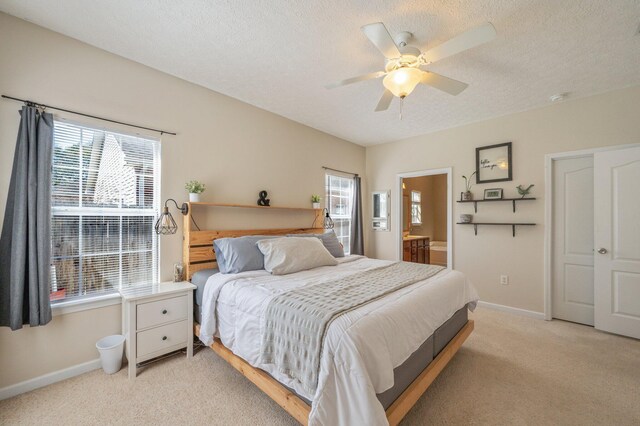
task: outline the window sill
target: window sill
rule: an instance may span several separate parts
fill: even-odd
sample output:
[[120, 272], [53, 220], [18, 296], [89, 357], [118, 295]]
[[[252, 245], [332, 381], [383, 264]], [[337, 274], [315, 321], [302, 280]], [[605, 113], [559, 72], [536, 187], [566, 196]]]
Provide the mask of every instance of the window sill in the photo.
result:
[[121, 303], [121, 295], [117, 292], [106, 295], [95, 297], [88, 299], [63, 302], [57, 303], [52, 305], [52, 316], [56, 316], [100, 308], [110, 306], [116, 305]]

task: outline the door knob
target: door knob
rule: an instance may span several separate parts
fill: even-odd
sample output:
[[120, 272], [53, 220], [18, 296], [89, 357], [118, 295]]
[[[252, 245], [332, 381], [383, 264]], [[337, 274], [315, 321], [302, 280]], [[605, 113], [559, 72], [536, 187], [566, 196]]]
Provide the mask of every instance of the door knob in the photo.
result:
[[606, 254], [608, 252], [607, 249], [603, 248], [599, 248], [601, 249], [598, 249], [598, 253], [602, 254]]

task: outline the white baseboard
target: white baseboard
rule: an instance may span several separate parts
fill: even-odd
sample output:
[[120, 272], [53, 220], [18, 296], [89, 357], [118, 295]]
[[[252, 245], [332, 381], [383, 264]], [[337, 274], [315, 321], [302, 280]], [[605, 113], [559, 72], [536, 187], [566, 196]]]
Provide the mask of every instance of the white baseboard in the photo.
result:
[[544, 313], [522, 309], [483, 301], [479, 301], [477, 305], [481, 307], [501, 311], [511, 313], [517, 315], [538, 319], [544, 320], [545, 318]]
[[0, 389], [0, 401], [39, 388], [94, 370], [101, 368], [100, 358], [50, 373], [9, 386]]

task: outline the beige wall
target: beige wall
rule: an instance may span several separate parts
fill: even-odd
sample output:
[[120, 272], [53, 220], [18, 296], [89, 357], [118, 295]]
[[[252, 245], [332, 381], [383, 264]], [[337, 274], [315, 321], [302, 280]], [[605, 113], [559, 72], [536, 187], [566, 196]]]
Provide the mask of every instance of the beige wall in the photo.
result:
[[[473, 227], [453, 225], [453, 253], [454, 267], [466, 273], [478, 289], [482, 300], [539, 312], [543, 311], [544, 165], [544, 154], [605, 146], [640, 142], [640, 121], [639, 116], [640, 86], [586, 98], [571, 100], [539, 109], [510, 115], [392, 143], [367, 148], [367, 176], [370, 188], [391, 189], [392, 216], [398, 213], [396, 179], [398, 173], [449, 167], [453, 168], [454, 199], [458, 199], [464, 185], [461, 175], [472, 173], [475, 167], [475, 147], [513, 141], [513, 181], [476, 185], [471, 189], [475, 196], [482, 198], [483, 188], [504, 187], [504, 197], [518, 196], [515, 187], [519, 184], [535, 184], [531, 196], [538, 197], [537, 201], [519, 204], [515, 215], [508, 203], [480, 203], [478, 214], [473, 217], [477, 221], [531, 221], [539, 224], [532, 228], [518, 228], [516, 237], [512, 239], [510, 227], [479, 228], [478, 236], [474, 236]], [[398, 229], [393, 228], [389, 233], [370, 233], [368, 256], [390, 259], [395, 259], [398, 237]], [[454, 203], [454, 221], [463, 213], [473, 213], [473, 205]], [[510, 285], [504, 287], [498, 283], [500, 274], [510, 275]]]
[[429, 236], [431, 240], [446, 241], [447, 237], [447, 219], [446, 215], [447, 209], [447, 174], [438, 175], [424, 176], [412, 178], [404, 178], [405, 188], [402, 194], [410, 198], [412, 190], [421, 191], [422, 225], [411, 225], [411, 235], [418, 235]]
[[[163, 136], [162, 141], [162, 198], [186, 199], [184, 182], [196, 178], [207, 184], [204, 201], [255, 203], [259, 190], [267, 189], [273, 205], [310, 206], [310, 195], [324, 193], [324, 165], [365, 175], [364, 148], [265, 111], [4, 14], [0, 14], [0, 93], [133, 123], [177, 132], [178, 136]], [[37, 376], [96, 358], [95, 342], [102, 336], [120, 331], [120, 307], [113, 306], [96, 310], [59, 316], [45, 327], [10, 332], [7, 328], [0, 328], [0, 388]], [[237, 227], [311, 226], [313, 216], [297, 214], [284, 215], [276, 212], [243, 211], [233, 216], [227, 211], [215, 211], [216, 223], [204, 209], [195, 215], [202, 226], [215, 226], [222, 229]], [[19, 119], [19, 103], [1, 100], [0, 108], [0, 215], [4, 213]], [[173, 262], [181, 260], [181, 234], [180, 230], [176, 235], [161, 238], [161, 276], [169, 280]], [[128, 132], [133, 130], [62, 113], [55, 113], [62, 117]], [[181, 219], [176, 211], [171, 210], [180, 224]]]
[[[398, 214], [395, 178], [397, 173], [453, 166], [455, 199], [464, 187], [460, 176], [474, 170], [474, 148], [512, 140], [514, 152], [514, 182], [474, 186], [473, 191], [478, 197], [485, 187], [505, 187], [505, 196], [514, 196], [516, 184], [535, 184], [533, 194], [539, 201], [521, 205], [514, 216], [508, 204], [481, 205], [476, 219], [536, 221], [536, 228], [518, 230], [517, 238], [512, 238], [510, 228], [480, 229], [476, 238], [471, 227], [454, 226], [454, 267], [467, 273], [479, 290], [483, 300], [536, 311], [543, 311], [543, 270], [544, 154], [602, 146], [640, 142], [640, 121], [638, 117], [640, 86], [499, 118], [389, 144], [366, 148], [366, 174], [363, 148], [251, 106], [0, 13], [0, 92], [113, 118], [178, 132], [178, 137], [164, 136], [162, 146], [162, 198], [186, 199], [182, 185], [188, 179], [201, 179], [209, 187], [203, 198], [209, 201], [254, 203], [259, 190], [268, 189], [273, 204], [306, 206], [311, 193], [324, 193], [321, 164], [366, 175], [363, 192], [369, 194], [368, 188], [392, 189], [392, 215]], [[120, 307], [109, 307], [55, 317], [48, 326], [9, 332], [5, 327], [0, 330], [0, 388], [96, 358], [95, 340], [120, 330]], [[215, 220], [203, 211], [196, 216], [203, 226], [230, 228], [250, 223], [254, 226], [308, 225], [311, 219], [268, 212], [240, 212], [233, 217], [228, 212], [216, 211]], [[0, 110], [0, 200], [7, 194], [18, 121], [19, 103], [2, 100]], [[369, 257], [395, 258], [398, 229], [389, 232], [370, 232], [366, 241]], [[180, 259], [180, 232], [162, 239], [162, 278], [169, 278], [172, 263]], [[472, 206], [454, 204], [454, 221], [460, 213], [473, 213]], [[509, 274], [510, 286], [499, 285], [499, 274]], [[91, 124], [88, 120], [60, 113], [64, 117]], [[4, 214], [4, 201], [0, 201], [0, 212]]]
[[447, 241], [447, 174], [441, 174], [428, 177], [433, 180], [432, 189], [432, 204], [428, 208], [432, 216], [433, 224], [433, 232], [432, 241]]
[[[405, 189], [403, 191], [403, 196], [406, 195], [408, 200], [407, 213], [403, 212], [403, 217], [407, 216], [409, 223], [409, 230], [411, 235], [418, 235], [429, 236], [433, 235], [433, 221], [430, 216], [425, 214], [425, 208], [430, 202], [432, 191], [432, 181], [427, 177], [419, 177], [415, 178], [407, 178], [402, 180], [405, 185]], [[411, 225], [411, 191], [419, 191], [421, 195], [422, 221], [422, 225]]]

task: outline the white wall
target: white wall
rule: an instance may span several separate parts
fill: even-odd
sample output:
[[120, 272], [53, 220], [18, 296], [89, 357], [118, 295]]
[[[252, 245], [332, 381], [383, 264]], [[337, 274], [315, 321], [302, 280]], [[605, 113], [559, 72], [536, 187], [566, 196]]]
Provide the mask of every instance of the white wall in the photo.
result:
[[[367, 147], [367, 177], [370, 188], [391, 189], [392, 215], [398, 214], [397, 203], [396, 174], [438, 168], [453, 167], [454, 197], [457, 201], [464, 186], [461, 176], [470, 174], [475, 168], [475, 147], [513, 141], [513, 181], [473, 186], [472, 191], [476, 197], [482, 198], [483, 188], [504, 187], [504, 197], [518, 196], [515, 187], [519, 184], [535, 184], [531, 196], [539, 198], [535, 201], [518, 204], [515, 215], [508, 203], [491, 203], [479, 204], [474, 220], [505, 222], [511, 221], [536, 222], [537, 226], [529, 228], [518, 228], [516, 237], [512, 239], [510, 227], [480, 228], [476, 237], [471, 226], [453, 225], [453, 251], [454, 267], [466, 273], [479, 290], [481, 298], [486, 301], [539, 312], [543, 312], [544, 167], [544, 154], [611, 145], [640, 143], [640, 86], [585, 98], [572, 100], [531, 111], [514, 114], [383, 145]], [[368, 256], [395, 259], [399, 229], [393, 229], [388, 233], [371, 232], [369, 236]], [[461, 213], [473, 213], [473, 205], [454, 203], [454, 222]], [[500, 274], [510, 275], [510, 285], [504, 287], [498, 283]]]
[[[254, 204], [261, 189], [268, 190], [273, 205], [310, 206], [310, 194], [324, 194], [324, 165], [365, 175], [364, 148], [174, 77], [4, 14], [0, 14], [0, 93], [133, 123], [178, 132], [177, 136], [163, 136], [162, 141], [162, 198], [187, 199], [183, 184], [189, 179], [199, 179], [208, 185], [203, 200], [208, 201]], [[11, 332], [6, 328], [0, 328], [0, 388], [96, 358], [95, 342], [105, 335], [120, 332], [120, 306], [112, 306], [95, 310], [58, 316], [48, 326]], [[204, 209], [196, 214], [201, 226], [215, 226], [220, 229], [239, 227], [311, 226], [313, 215], [295, 214], [288, 215], [253, 210], [233, 215], [220, 209], [209, 215]], [[4, 214], [19, 119], [20, 102], [0, 100], [0, 215]], [[181, 230], [176, 235], [161, 237], [161, 276], [170, 280], [172, 264], [181, 259]], [[127, 132], [133, 129], [56, 112], [58, 116]], [[172, 209], [178, 223], [182, 223], [179, 213]]]

